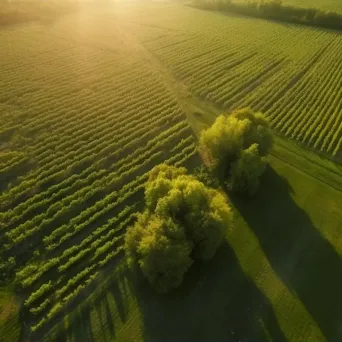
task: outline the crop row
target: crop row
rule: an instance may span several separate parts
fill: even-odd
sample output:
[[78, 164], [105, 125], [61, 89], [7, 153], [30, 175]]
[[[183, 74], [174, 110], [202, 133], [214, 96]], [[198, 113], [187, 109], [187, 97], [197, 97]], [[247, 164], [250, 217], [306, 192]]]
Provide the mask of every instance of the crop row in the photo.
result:
[[[81, 248], [79, 253], [73, 258], [69, 259], [68, 263], [58, 268], [60, 272], [64, 272], [73, 265], [75, 261], [79, 261], [79, 258], [84, 258], [87, 253], [90, 253], [94, 256], [90, 259], [86, 258], [88, 266], [73, 277], [68, 279], [64, 285], [58, 280], [55, 285], [63, 285], [55, 289], [55, 298], [43, 298], [51, 281], [41, 285], [30, 297], [30, 305], [33, 297], [37, 299], [41, 293], [40, 303], [35, 303], [36, 307], [31, 307], [30, 312], [36, 315], [42, 312], [45, 312], [47, 307], [50, 307], [47, 313], [32, 327], [32, 331], [38, 329], [54, 317], [56, 312], [59, 312], [65, 308], [71, 299], [76, 297], [79, 293], [95, 279], [96, 275], [95, 267], [103, 267], [119, 253], [123, 248], [119, 246], [113, 249], [119, 240], [119, 236], [112, 238], [121, 227], [128, 224], [132, 216], [129, 216], [126, 220], [122, 221], [114, 231], [109, 229], [110, 223], [99, 228], [107, 231], [106, 235], [101, 235], [103, 237], [92, 242], [90, 246], [97, 249], [92, 252], [86, 248]], [[179, 153], [170, 158], [167, 162], [178, 164], [185, 162], [196, 150], [194, 144], [188, 145]], [[145, 175], [138, 177], [142, 181], [145, 179]], [[58, 263], [54, 261], [50, 263], [55, 267]], [[34, 276], [36, 276], [36, 272], [33, 272]], [[140, 188], [144, 185], [142, 182]], [[180, 143], [178, 147], [182, 147]], [[56, 306], [59, 309], [56, 311]]]

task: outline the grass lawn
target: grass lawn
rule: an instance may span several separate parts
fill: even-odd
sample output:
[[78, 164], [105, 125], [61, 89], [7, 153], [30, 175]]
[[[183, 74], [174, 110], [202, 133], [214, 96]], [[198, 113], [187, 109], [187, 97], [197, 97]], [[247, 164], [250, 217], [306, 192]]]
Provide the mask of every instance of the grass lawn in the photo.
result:
[[[256, 196], [248, 200], [236, 197], [231, 197], [234, 208], [236, 228], [228, 233], [227, 240], [211, 262], [193, 267], [187, 275], [183, 287], [166, 296], [158, 296], [142, 279], [134, 278], [123, 268], [111, 279], [106, 279], [101, 288], [80, 307], [65, 318], [59, 334], [55, 340], [79, 341], [81, 337], [88, 341], [210, 341], [237, 340], [309, 341], [340, 340], [342, 336], [342, 262], [342, 212], [338, 204], [342, 202], [342, 192], [338, 190], [340, 169], [334, 164], [312, 155], [306, 151], [291, 158], [298, 147], [290, 142], [277, 138], [274, 153], [270, 158], [270, 166], [263, 178], [261, 187]], [[324, 169], [326, 177], [319, 180], [317, 175], [324, 175]], [[335, 169], [336, 173], [326, 171], [330, 167]]]
[[2, 287], [0, 287], [0, 342], [9, 342], [16, 341], [19, 339], [21, 328], [20, 330], [19, 313], [19, 304], [16, 299], [13, 295], [11, 289]]

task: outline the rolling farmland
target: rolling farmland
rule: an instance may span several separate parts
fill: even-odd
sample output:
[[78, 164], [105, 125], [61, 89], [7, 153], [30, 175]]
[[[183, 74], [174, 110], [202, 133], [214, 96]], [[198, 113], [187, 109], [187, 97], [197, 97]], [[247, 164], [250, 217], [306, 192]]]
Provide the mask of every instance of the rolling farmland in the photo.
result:
[[[270, 164], [283, 177], [287, 177], [294, 191], [290, 197], [275, 176], [253, 203], [258, 206], [260, 214], [254, 216], [256, 224], [247, 220], [242, 214], [251, 215], [246, 204], [236, 202], [237, 223], [244, 233], [243, 237], [230, 233], [229, 239], [234, 250], [220, 256], [234, 260], [229, 267], [236, 270], [236, 287], [230, 284], [232, 295], [243, 296], [238, 287], [250, 289], [257, 298], [268, 298], [248, 319], [269, 312], [264, 307], [272, 306], [282, 331], [277, 337], [295, 341], [302, 338], [321, 340], [342, 336], [335, 324], [340, 316], [326, 285], [327, 302], [310, 308], [310, 300], [319, 294], [319, 281], [300, 252], [306, 242], [293, 228], [284, 239], [290, 251], [290, 267], [286, 264], [285, 255], [279, 257], [268, 242], [275, 239], [268, 230], [256, 241], [261, 228], [268, 219], [265, 213], [266, 200], [272, 197], [274, 188], [280, 191], [286, 212], [304, 221], [302, 235], [307, 235], [322, 249], [308, 261], [315, 263], [321, 254], [331, 261], [332, 267], [340, 271], [338, 259], [342, 254], [341, 226], [342, 215], [336, 205], [341, 199], [341, 168], [331, 162], [311, 154], [311, 150], [339, 162], [342, 158], [342, 35], [331, 31], [200, 11], [194, 8], [167, 3], [140, 3], [121, 2], [70, 16], [49, 24], [34, 23], [0, 30], [0, 178], [0, 209], [1, 275], [15, 284], [21, 304], [22, 335], [37, 342], [60, 322], [67, 326], [68, 313], [75, 317], [81, 301], [99, 287], [111, 287], [104, 280], [123, 256], [123, 240], [125, 229], [134, 222], [137, 212], [141, 210], [144, 184], [149, 170], [161, 162], [177, 165], [197, 166], [196, 135], [201, 128], [211, 123], [218, 113], [247, 106], [266, 114], [276, 134], [289, 138], [301, 146], [280, 148], [278, 143]], [[177, 310], [158, 316], [165, 308], [162, 300], [157, 303], [146, 293], [156, 321], [143, 317], [144, 299], [133, 299], [127, 291], [130, 318], [126, 320], [112, 310], [120, 312], [120, 304], [107, 304], [107, 325], [120, 321], [119, 341], [134, 337], [142, 339], [141, 326], [145, 325], [152, 339], [163, 339], [170, 331], [163, 329], [173, 318], [187, 339], [194, 332], [177, 319]], [[219, 284], [214, 292], [205, 278], [184, 310], [192, 317], [197, 309], [194, 303], [210, 293], [213, 314], [224, 290]], [[96, 341], [111, 340], [108, 330], [101, 332], [103, 322], [96, 303], [89, 306], [89, 326], [94, 326]], [[227, 337], [226, 322], [209, 320], [217, 338]], [[301, 271], [297, 259], [307, 268], [307, 277], [294, 284], [285, 277]], [[264, 338], [260, 333], [270, 321], [258, 321], [248, 334]], [[62, 340], [76, 340], [82, 329], [77, 317], [72, 320], [76, 325], [65, 330], [78, 330], [74, 337], [64, 336]], [[317, 286], [305, 297], [305, 281], [317, 281]], [[325, 221], [317, 214], [326, 211], [333, 213], [331, 219]], [[333, 272], [322, 264], [328, 281], [334, 280]], [[213, 268], [211, 275], [220, 283], [221, 270]], [[276, 225], [279, 213], [274, 205], [271, 225]], [[197, 318], [204, 321], [208, 314], [199, 310]], [[329, 310], [336, 310], [336, 321], [329, 319]], [[244, 338], [244, 328], [230, 327]], [[233, 305], [242, 316], [246, 316], [238, 302]], [[295, 223], [290, 220], [281, 226], [284, 231]], [[293, 286], [298, 292], [297, 298], [288, 287]], [[228, 283], [230, 274], [227, 270], [223, 274]], [[106, 289], [101, 288], [100, 296], [107, 296]], [[297, 248], [291, 247], [301, 237]], [[337, 278], [335, 291], [341, 282]], [[231, 305], [231, 296], [225, 305]], [[246, 280], [243, 271], [251, 280]]]

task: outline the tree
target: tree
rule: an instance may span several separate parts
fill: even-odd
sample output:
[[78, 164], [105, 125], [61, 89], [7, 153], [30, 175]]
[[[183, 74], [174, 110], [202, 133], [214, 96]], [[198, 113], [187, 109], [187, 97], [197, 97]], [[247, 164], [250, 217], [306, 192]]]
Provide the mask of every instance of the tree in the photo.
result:
[[135, 225], [126, 232], [126, 251], [131, 265], [137, 263], [137, 264], [150, 283], [154, 285], [159, 292], [164, 293], [180, 285], [184, 274], [194, 261], [190, 258], [191, 246], [184, 233], [183, 229], [170, 219], [160, 218], [145, 211], [138, 219]]
[[[259, 177], [264, 172], [266, 162], [264, 158], [269, 152], [272, 146], [272, 136], [269, 129], [269, 124], [265, 116], [261, 113], [254, 113], [250, 108], [244, 108], [232, 112], [229, 116], [219, 116], [211, 127], [201, 133], [199, 147], [200, 151], [208, 157], [212, 171], [217, 175], [220, 180], [225, 182], [237, 191], [245, 191], [250, 194], [254, 193], [259, 183]], [[248, 172], [253, 172], [252, 177]], [[256, 165], [252, 165], [255, 161]]]
[[164, 197], [172, 188], [172, 180], [176, 178], [181, 175], [185, 175], [188, 171], [182, 167], [177, 168], [163, 163], [154, 167], [150, 172], [148, 181], [145, 188], [145, 199], [147, 207], [150, 211], [154, 211], [158, 201], [158, 199]]
[[169, 166], [162, 164], [151, 171], [145, 190], [146, 211], [139, 216], [135, 225], [127, 230], [125, 241], [125, 248], [130, 265], [137, 265], [149, 281], [161, 292], [166, 292], [180, 285], [186, 271], [196, 259], [208, 260], [214, 256], [223, 239], [225, 231], [231, 226], [232, 218], [232, 213], [224, 196], [216, 190], [209, 188], [192, 176], [186, 174], [186, 169]]
[[[213, 257], [218, 247], [222, 242], [224, 231], [229, 227], [231, 219], [231, 211], [224, 197], [218, 191], [209, 188], [193, 177], [188, 175], [180, 175], [172, 180], [170, 190], [159, 198], [156, 206], [147, 208], [154, 210], [155, 214], [166, 219], [170, 218], [175, 222], [182, 226], [189, 241], [191, 241], [193, 246], [193, 257], [207, 260]], [[146, 188], [146, 194], [148, 199], [153, 192], [162, 193], [159, 189], [161, 176], [148, 184]]]
[[239, 159], [232, 165], [231, 176], [231, 186], [234, 191], [246, 192], [251, 195], [255, 193], [259, 185], [259, 179], [265, 170], [266, 166], [266, 162], [265, 158], [260, 156], [258, 149], [258, 144], [253, 144], [247, 149], [243, 150], [241, 154]]
[[269, 129], [269, 122], [263, 114], [259, 112], [255, 113], [249, 108], [244, 108], [233, 111], [232, 116], [242, 121], [247, 119], [250, 123], [244, 133], [243, 142], [243, 146], [245, 150], [255, 143], [259, 145], [259, 152], [261, 156], [266, 156], [269, 152], [272, 146], [272, 136]]
[[186, 228], [189, 238], [193, 243], [193, 257], [204, 260], [209, 260], [214, 256], [223, 239], [225, 232], [231, 225], [232, 214], [230, 209], [226, 202], [225, 198], [217, 191], [209, 189], [204, 196], [195, 195], [192, 201], [191, 206], [184, 219], [184, 224]]
[[208, 155], [212, 168], [214, 169], [223, 177], [232, 162], [236, 161], [239, 155], [239, 151], [243, 148], [244, 144], [243, 138], [249, 129], [248, 126], [252, 124], [248, 119], [244, 120], [230, 116], [220, 115], [216, 120], [213, 125], [206, 130], [202, 131], [200, 138], [199, 145], [200, 150]]

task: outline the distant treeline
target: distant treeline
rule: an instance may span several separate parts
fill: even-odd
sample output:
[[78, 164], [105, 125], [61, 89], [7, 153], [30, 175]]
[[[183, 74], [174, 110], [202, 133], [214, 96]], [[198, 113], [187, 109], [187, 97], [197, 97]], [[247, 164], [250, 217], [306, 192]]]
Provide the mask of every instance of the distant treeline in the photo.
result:
[[45, 1], [31, 0], [26, 1], [20, 0], [14, 0], [12, 1], [7, 1], [0, 3], [0, 26], [4, 26], [39, 20], [51, 20], [64, 14], [73, 11], [76, 7], [76, 3], [71, 0], [49, 0]]
[[195, 0], [195, 6], [204, 9], [238, 13], [239, 14], [247, 15], [266, 19], [277, 20], [286, 22], [303, 24], [313, 26], [317, 26], [330, 29], [342, 30], [342, 14], [334, 12], [327, 12], [313, 8], [305, 8], [283, 5], [282, 0], [266, 1], [249, 1], [238, 3], [228, 0]]

